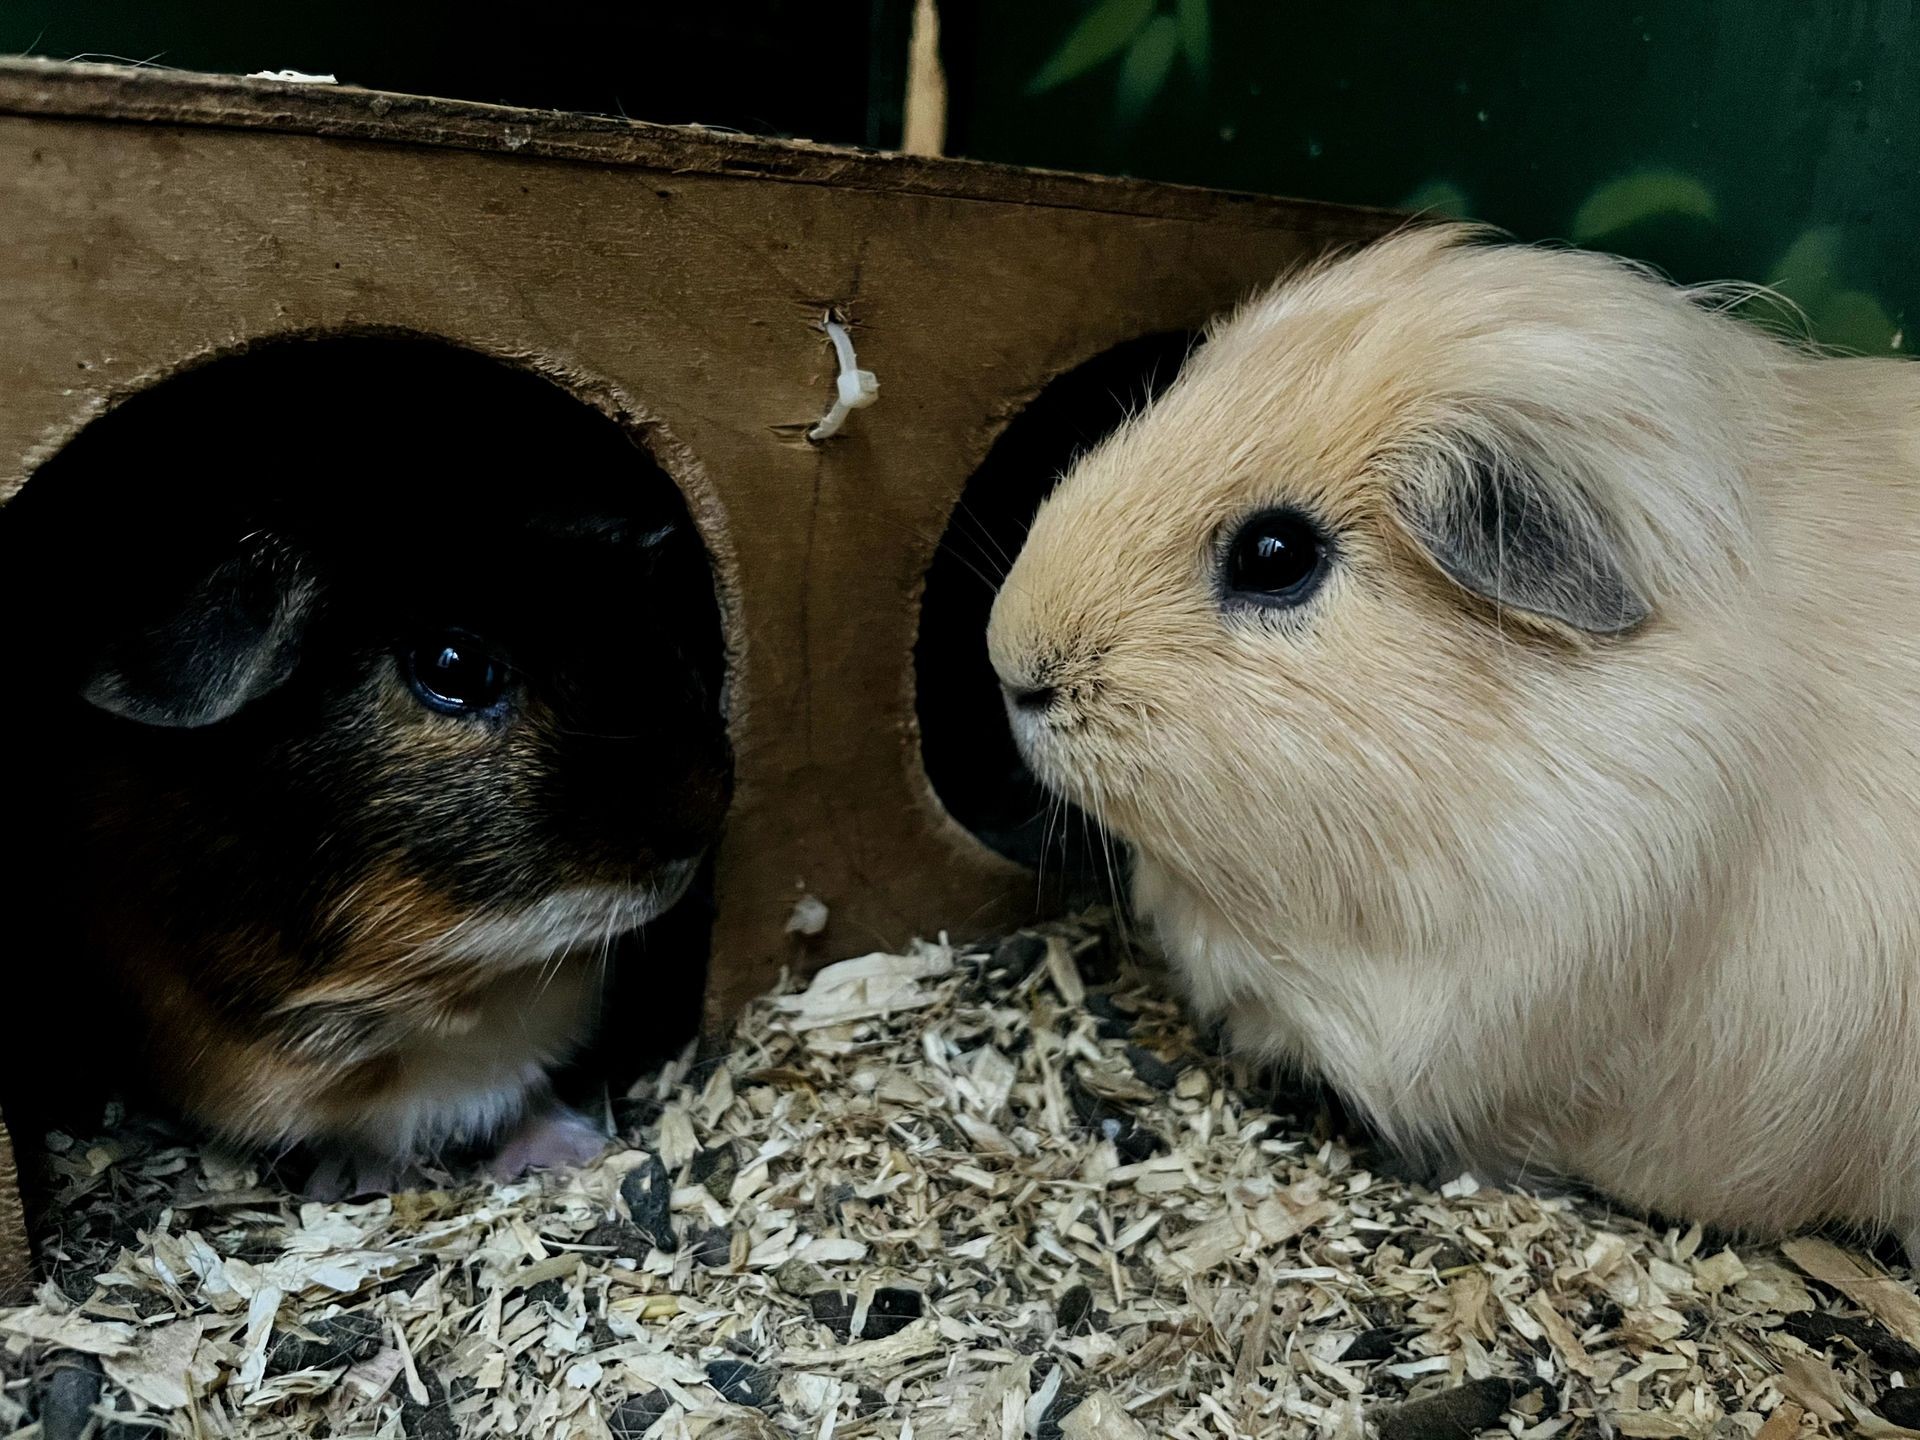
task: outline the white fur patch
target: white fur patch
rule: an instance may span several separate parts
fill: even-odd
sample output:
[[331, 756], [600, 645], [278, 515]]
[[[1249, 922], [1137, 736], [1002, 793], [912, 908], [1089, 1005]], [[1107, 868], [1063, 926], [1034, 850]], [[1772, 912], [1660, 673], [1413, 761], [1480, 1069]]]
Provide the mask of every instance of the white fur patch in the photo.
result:
[[680, 862], [668, 868], [659, 883], [636, 886], [595, 884], [566, 887], [518, 913], [477, 917], [451, 928], [432, 948], [441, 955], [501, 965], [539, 964], [571, 950], [611, 943], [618, 936], [657, 919], [686, 893], [696, 868], [693, 862]]
[[482, 1140], [513, 1127], [546, 1092], [548, 1068], [569, 1057], [592, 1031], [601, 998], [600, 968], [577, 957], [556, 962], [550, 969], [515, 968], [487, 992], [470, 1025], [446, 1034], [420, 1034], [397, 1055], [402, 1073], [390, 1091], [366, 1109], [343, 1140], [372, 1153], [411, 1160], [431, 1155], [449, 1143]]

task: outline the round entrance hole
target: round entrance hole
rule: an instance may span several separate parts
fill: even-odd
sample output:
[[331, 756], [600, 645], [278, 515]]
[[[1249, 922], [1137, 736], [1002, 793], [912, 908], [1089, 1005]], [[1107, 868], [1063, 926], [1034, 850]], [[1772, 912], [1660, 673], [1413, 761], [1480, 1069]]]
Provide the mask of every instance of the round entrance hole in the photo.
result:
[[1075, 460], [1171, 384], [1199, 337], [1185, 331], [1154, 334], [1116, 346], [1056, 378], [1009, 424], [969, 482], [948, 524], [927, 578], [915, 655], [916, 703], [925, 770], [938, 798], [952, 816], [998, 854], [1037, 870], [1049, 903], [1069, 906], [1115, 900], [1123, 877], [1113, 847], [1084, 812], [1049, 795], [1027, 769], [1013, 740], [986, 648], [985, 632], [994, 597], [1041, 503]]
[[[698, 1029], [710, 946], [708, 856], [732, 780], [721, 702], [726, 651], [711, 565], [680, 489], [632, 428], [535, 371], [423, 336], [368, 334], [279, 339], [191, 366], [116, 404], [39, 467], [0, 512], [0, 598], [21, 744], [40, 759], [23, 799], [45, 822], [10, 826], [26, 897], [46, 956], [105, 946], [82, 909], [112, 887], [120, 930], [136, 915], [180, 970], [211, 954], [206, 977], [174, 977], [239, 1027], [315, 994], [390, 995], [397, 1010], [460, 990], [459, 965], [512, 967], [541, 946], [561, 946], [610, 975], [597, 1044], [559, 1079], [563, 1093], [594, 1098], [682, 1048]], [[335, 915], [376, 925], [384, 908], [406, 908], [422, 939], [380, 972], [343, 976]], [[46, 843], [103, 815], [136, 839]], [[136, 815], [114, 789], [75, 802], [72, 774], [117, 786], [132, 766]], [[73, 855], [132, 857], [110, 880], [74, 873]], [[238, 675], [242, 663], [272, 670], [268, 683]], [[150, 813], [157, 795], [173, 808], [164, 827]], [[374, 1021], [356, 1011], [337, 1031]]]

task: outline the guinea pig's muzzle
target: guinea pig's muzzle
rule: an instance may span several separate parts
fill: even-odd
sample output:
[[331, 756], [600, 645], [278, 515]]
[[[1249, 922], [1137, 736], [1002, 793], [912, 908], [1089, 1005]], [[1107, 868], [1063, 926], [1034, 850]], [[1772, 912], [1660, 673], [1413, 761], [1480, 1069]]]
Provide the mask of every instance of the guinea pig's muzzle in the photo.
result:
[[1029, 585], [1018, 583], [1023, 556], [996, 598], [988, 629], [988, 655], [999, 682], [1012, 735], [1025, 761], [1043, 783], [1058, 791], [1074, 788], [1059, 740], [1083, 727], [1089, 719], [1088, 705], [1101, 690], [1102, 651], [1081, 635], [1063, 639], [1056, 624], [1050, 623]]
[[1011, 674], [1003, 671], [998, 675], [1004, 706], [1017, 734], [1023, 726], [1042, 724], [1061, 698], [1060, 688], [1049, 679], [1031, 674], [1024, 668]]
[[1084, 704], [1098, 683], [1061, 659], [1004, 666], [999, 673], [1004, 707], [1014, 741], [1026, 762], [1043, 783], [1056, 790], [1073, 790], [1071, 766], [1061, 764], [1072, 757], [1062, 754], [1060, 741], [1085, 723]]

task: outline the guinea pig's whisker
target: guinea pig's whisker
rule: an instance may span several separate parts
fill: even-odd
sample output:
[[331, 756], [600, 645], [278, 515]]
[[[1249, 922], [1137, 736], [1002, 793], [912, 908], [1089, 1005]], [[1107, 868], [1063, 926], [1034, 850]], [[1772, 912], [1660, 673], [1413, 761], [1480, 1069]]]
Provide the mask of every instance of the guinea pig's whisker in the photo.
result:
[[[1062, 826], [1068, 810], [1066, 799], [1055, 792], [1049, 791], [1037, 870], [1037, 903], [1044, 899], [1045, 869], [1047, 857], [1054, 851], [1056, 829]], [[1064, 871], [1064, 852], [1062, 858]]]
[[1126, 908], [1121, 866], [1116, 856], [1112, 836], [1108, 828], [1104, 803], [1097, 797], [1093, 813], [1094, 838], [1104, 865], [1108, 883], [1110, 901], [1123, 945], [1131, 943], [1126, 931], [1124, 917]]
[[1076, 811], [1079, 823], [1079, 839], [1080, 853], [1083, 866], [1092, 861], [1093, 878], [1096, 884], [1100, 883], [1102, 878], [1098, 864], [1094, 859], [1097, 852], [1093, 829], [1093, 820], [1086, 806], [1077, 806]]
[[1036, 903], [1043, 903], [1047, 860], [1052, 851], [1054, 831], [1064, 810], [1064, 802], [1049, 792], [1042, 827], [1042, 839], [1036, 866]]
[[896, 530], [917, 540], [938, 547], [957, 561], [991, 594], [997, 593], [1003, 584], [1011, 562], [1000, 565], [996, 574], [986, 566], [994, 559], [984, 553], [984, 548], [975, 540], [972, 548], [981, 553], [978, 560], [967, 555], [961, 546], [951, 543], [952, 537], [931, 535], [920, 528], [908, 525], [888, 517], [882, 517], [881, 523], [889, 525]]
[[1004, 584], [1006, 570], [995, 573], [987, 569], [984, 565], [955, 548], [948, 551], [981, 584], [990, 595], [997, 594]]
[[986, 547], [990, 547], [1000, 564], [1002, 579], [1012, 566], [1013, 558], [995, 535], [993, 527], [977, 514], [963, 495], [956, 505], [955, 519], [964, 518], [973, 524], [977, 533], [976, 538]]
[[[594, 965], [596, 976], [603, 980], [611, 971], [613, 959], [624, 931], [610, 917], [595, 958]], [[644, 944], [644, 928], [637, 932], [641, 937]]]
[[1107, 824], [1105, 798], [1096, 786], [1090, 797], [1093, 832], [1092, 838], [1104, 863], [1109, 895], [1117, 932], [1124, 948], [1131, 948], [1132, 939], [1127, 930], [1125, 918], [1126, 906], [1120, 874], [1121, 867], [1117, 863], [1113, 848], [1112, 836]]
[[543, 963], [535, 987], [535, 997], [544, 996], [560, 973], [567, 955], [568, 950], [556, 950], [554, 954]]

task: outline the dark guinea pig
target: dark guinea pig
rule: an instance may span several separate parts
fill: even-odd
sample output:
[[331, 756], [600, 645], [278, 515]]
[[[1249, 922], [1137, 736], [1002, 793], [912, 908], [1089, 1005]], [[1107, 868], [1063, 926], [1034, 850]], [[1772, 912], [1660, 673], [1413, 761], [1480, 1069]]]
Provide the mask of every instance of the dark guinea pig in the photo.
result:
[[221, 1137], [267, 1151], [306, 1145], [320, 1157], [309, 1190], [325, 1195], [392, 1187], [423, 1159], [477, 1148], [504, 1174], [586, 1159], [603, 1136], [551, 1095], [551, 1075], [593, 1035], [611, 955], [682, 896], [716, 836], [730, 797], [731, 769], [722, 709], [723, 647], [707, 557], [679, 494], [621, 428], [539, 376], [445, 347], [369, 339], [281, 343], [168, 381], [108, 412], [39, 470], [0, 518], [15, 578], [30, 577], [47, 642], [31, 662], [56, 698], [46, 714], [58, 763], [43, 861], [77, 974], [98, 975], [129, 1026], [127, 1047], [152, 1094]]

